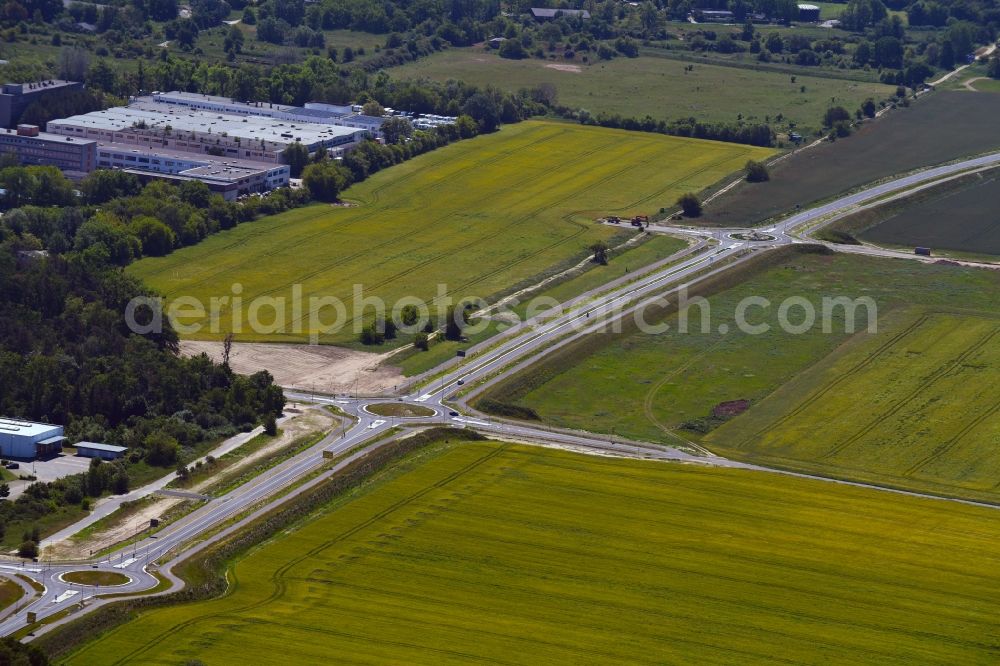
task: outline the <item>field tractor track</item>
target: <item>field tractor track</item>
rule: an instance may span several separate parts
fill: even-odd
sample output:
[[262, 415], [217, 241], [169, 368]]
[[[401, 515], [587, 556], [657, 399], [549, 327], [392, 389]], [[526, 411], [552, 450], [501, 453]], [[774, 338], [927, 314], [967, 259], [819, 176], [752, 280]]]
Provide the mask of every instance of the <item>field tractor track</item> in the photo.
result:
[[[298, 245], [324, 237], [330, 233], [329, 228], [302, 236], [297, 236], [276, 244], [262, 256], [271, 256], [291, 249]], [[259, 258], [255, 257], [220, 269], [186, 286], [190, 288], [198, 287], [215, 280], [218, 276], [258, 262]], [[347, 226], [371, 222], [372, 218], [379, 215], [381, 211], [372, 211], [366, 207], [378, 201], [379, 197], [375, 196], [355, 215], [342, 221]], [[338, 263], [330, 264], [325, 268], [332, 268], [365, 255], [372, 250], [396, 243], [399, 239], [391, 239], [374, 246], [366, 246], [364, 250], [349, 256], [338, 259]], [[391, 187], [398, 188], [399, 184], [420, 174], [433, 172], [433, 165], [428, 165], [378, 187], [375, 192]], [[258, 235], [271, 232], [271, 228], [262, 228], [259, 233], [251, 233], [246, 237], [227, 245], [224, 249], [231, 249], [241, 247]], [[475, 168], [492, 163], [515, 154], [515, 149], [508, 149], [487, 159], [475, 163]], [[318, 206], [314, 213], [303, 218], [301, 222], [306, 223], [329, 215], [327, 206]], [[559, 133], [551, 135], [533, 143], [541, 143], [556, 138], [568, 130], [564, 130]], [[530, 174], [516, 184], [528, 183], [534, 176]], [[447, 175], [435, 179], [439, 184], [447, 182]], [[256, 224], [260, 220], [243, 224]], [[448, 160], [438, 160], [434, 165]], [[596, 148], [591, 152], [596, 152], [600, 148]], [[151, 274], [160, 274], [160, 270]]]
[[[505, 264], [500, 268], [478, 276], [474, 279], [449, 288], [448, 294], [452, 294], [508, 271], [514, 266], [547, 252], [578, 237], [587, 231], [587, 225], [573, 221], [568, 221], [578, 229], [570, 235]], [[531, 221], [548, 210], [560, 205], [574, 197], [577, 193], [572, 193], [561, 199], [555, 200], [530, 211], [486, 236], [481, 237], [477, 242], [487, 242], [509, 233], [512, 228]], [[419, 269], [439, 261], [451, 252], [447, 249], [376, 283], [365, 286], [369, 289], [377, 289], [393, 282]], [[599, 185], [609, 181], [634, 168], [634, 162], [599, 180], [593, 185]], [[315, 271], [305, 276], [299, 276], [298, 281], [312, 277], [336, 267], [332, 265]], [[273, 288], [260, 294], [254, 294], [252, 297], [283, 291], [290, 285], [285, 284]], [[309, 311], [291, 322], [293, 325], [307, 318], [313, 311]], [[572, 173], [558, 183], [571, 181], [576, 177]], [[359, 317], [352, 317], [344, 323], [353, 323]], [[600, 151], [600, 146], [587, 153], [589, 155]], [[393, 240], [382, 244], [377, 247], [398, 241]], [[359, 254], [368, 254], [369, 248]]]
[[[563, 221], [570, 225], [577, 226], [578, 230], [569, 236], [521, 257], [499, 269], [492, 272], [478, 276], [475, 280], [471, 280], [460, 285], [456, 289], [465, 289], [506, 271], [511, 267], [535, 257], [576, 238], [588, 230], [591, 226], [575, 219], [581, 215], [585, 214], [585, 210], [571, 211], [562, 217]], [[626, 171], [635, 167], [636, 163], [634, 162], [627, 167], [598, 181], [595, 185], [601, 185], [617, 177]], [[544, 209], [539, 209], [539, 212], [565, 201], [571, 197], [553, 203]], [[641, 161], [643, 165], [651, 163], [655, 160], [652, 158]], [[626, 207], [634, 207], [637, 203], [632, 203]], [[644, 200], [652, 197], [645, 197]]]
[[818, 458], [819, 461], [826, 460], [842, 451], [863, 438], [888, 418], [894, 416], [914, 399], [941, 379], [949, 375], [951, 371], [960, 366], [968, 357], [977, 352], [1000, 333], [1000, 329], [994, 329], [977, 342], [966, 349], [956, 357], [942, 365], [910, 392], [900, 398], [886, 411], [879, 414], [860, 430], [850, 437], [833, 447], [826, 453]]
[[691, 444], [675, 433], [675, 429], [667, 427], [656, 418], [653, 408], [653, 403], [656, 395], [668, 382], [687, 370], [697, 362], [720, 347], [725, 340], [721, 339], [700, 353], [696, 355], [660, 379], [647, 392], [644, 399], [643, 410], [646, 417], [652, 424], [668, 435], [684, 441], [687, 446]]
[[[300, 283], [370, 254], [374, 250], [378, 250], [401, 242], [399, 238], [391, 238], [378, 244], [366, 246], [357, 252], [320, 267], [309, 273], [296, 276], [295, 281]], [[508, 232], [510, 228], [529, 220], [545, 210], [561, 203], [575, 195], [569, 195], [565, 199], [553, 202], [548, 205], [530, 212], [497, 230], [493, 233], [478, 240], [480, 242], [498, 237]], [[409, 267], [377, 284], [369, 285], [369, 288], [378, 288], [416, 269], [430, 264], [448, 255], [451, 250], [447, 249], [414, 266]], [[330, 231], [324, 230], [308, 236], [295, 238], [266, 253], [266, 257], [310, 240], [327, 235]], [[193, 287], [203, 285], [221, 274], [232, 271], [240, 266], [258, 262], [260, 258], [254, 257], [239, 264], [222, 269], [213, 275], [188, 286]], [[243, 293], [243, 301], [284, 291], [292, 283], [285, 283], [261, 292]], [[378, 215], [378, 211], [371, 211], [344, 222], [350, 225], [369, 220]], [[536, 178], [532, 173], [523, 179], [511, 184], [501, 192], [511, 191]], [[597, 146], [582, 155], [587, 156], [595, 154], [601, 150], [601, 146]], [[574, 175], [570, 174], [558, 183], [573, 181]], [[220, 315], [230, 311], [227, 307], [220, 310]]]
[[936, 447], [930, 453], [903, 472], [903, 476], [909, 477], [915, 474], [921, 469], [946, 453], [956, 444], [986, 421], [1000, 413], [1000, 401], [996, 401], [991, 407], [984, 411], [966, 425], [950, 439]]
[[[521, 144], [511, 145], [504, 149], [491, 154], [488, 158], [476, 162], [474, 166], [478, 167], [494, 163], [502, 159], [512, 156], [524, 147], [541, 144], [556, 139], [570, 130], [560, 127], [557, 132], [550, 134], [539, 139], [526, 140]], [[414, 170], [407, 174], [378, 186], [372, 190], [372, 203], [377, 202], [382, 192], [390, 188], [397, 188], [400, 182], [405, 182], [419, 174], [429, 171], [433, 171], [433, 167], [453, 161], [453, 157], [439, 154], [428, 165]], [[544, 126], [532, 126], [517, 139], [526, 139], [544, 130]], [[437, 182], [447, 181], [449, 175], [445, 174], [439, 178], [433, 179]], [[424, 155], [434, 155], [436, 151], [432, 151]]]
[[766, 432], [782, 425], [799, 415], [841, 384], [849, 379], [873, 363], [882, 355], [890, 350], [901, 340], [928, 321], [931, 313], [924, 313], [891, 338], [882, 344], [858, 364], [832, 381], [824, 385], [808, 396], [792, 410], [778, 419], [753, 433], [738, 443], [735, 448], [741, 448], [753, 441], [758, 439]]

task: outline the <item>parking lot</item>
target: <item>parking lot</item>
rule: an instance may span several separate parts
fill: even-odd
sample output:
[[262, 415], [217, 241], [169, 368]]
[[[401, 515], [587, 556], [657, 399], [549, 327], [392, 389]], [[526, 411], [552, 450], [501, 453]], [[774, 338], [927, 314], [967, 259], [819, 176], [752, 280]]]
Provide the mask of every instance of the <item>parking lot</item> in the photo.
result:
[[[85, 472], [89, 466], [91, 459], [68, 454], [64, 452], [50, 460], [24, 461], [18, 461], [19, 468], [6, 470], [16, 477], [23, 475], [35, 475], [38, 481], [48, 482], [74, 474]], [[32, 481], [17, 479], [8, 482], [11, 490], [9, 501], [17, 498]]]

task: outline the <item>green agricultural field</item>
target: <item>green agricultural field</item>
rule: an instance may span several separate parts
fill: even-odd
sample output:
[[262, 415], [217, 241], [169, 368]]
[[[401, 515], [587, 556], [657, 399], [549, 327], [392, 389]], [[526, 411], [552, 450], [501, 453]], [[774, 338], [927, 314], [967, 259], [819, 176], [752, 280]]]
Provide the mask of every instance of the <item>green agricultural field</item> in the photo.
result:
[[[210, 298], [241, 296], [240, 321], [247, 323], [251, 301], [257, 297], [287, 297], [283, 313], [274, 314], [277, 306], [260, 309], [259, 322], [271, 328], [238, 334], [240, 340], [301, 342], [322, 327], [309, 322], [317, 311], [324, 325], [336, 321], [336, 309], [310, 306], [310, 297], [334, 297], [346, 304], [341, 333], [320, 336], [320, 341], [342, 343], [357, 340], [353, 325], [373, 317], [371, 306], [362, 315], [355, 285], [363, 286], [362, 297], [381, 297], [391, 306], [406, 295], [430, 302], [442, 284], [451, 298], [490, 297], [586, 256], [593, 241], [610, 238], [615, 229], [595, 224], [595, 219], [607, 213], [651, 213], [674, 202], [682, 192], [700, 190], [743, 166], [747, 159], [768, 156], [768, 149], [582, 126], [558, 122], [532, 121], [506, 127], [497, 134], [460, 142], [383, 171], [343, 194], [352, 206], [315, 205], [239, 226], [162, 258], [145, 258], [128, 270], [171, 299], [194, 296], [209, 311], [180, 321], [203, 326], [192, 338], [219, 339], [234, 327], [232, 306], [220, 301], [213, 331]], [[301, 285], [301, 310], [293, 305], [293, 285]]]
[[887, 484], [996, 500], [1000, 477], [1000, 451], [995, 444], [1000, 436], [1000, 398], [993, 389], [1000, 381], [1000, 317], [918, 309], [892, 318], [878, 337], [851, 342], [768, 397], [758, 407], [710, 434], [704, 443], [754, 461]]
[[995, 635], [1000, 579], [1000, 514], [993, 510], [759, 472], [594, 457], [530, 447], [484, 442], [426, 450], [391, 469], [334, 508], [242, 557], [229, 573], [230, 593], [219, 599], [151, 610], [71, 654], [66, 664], [180, 664], [195, 659], [212, 665], [245, 664], [273, 654], [288, 663], [470, 663], [694, 663], [989, 663], [1000, 657]]
[[860, 239], [878, 244], [909, 247], [922, 246], [968, 254], [985, 255], [1000, 255], [1000, 219], [997, 215], [996, 203], [1000, 198], [1000, 171], [992, 170], [983, 176], [967, 178], [926, 199], [910, 204], [904, 201], [890, 206], [884, 215], [879, 214], [880, 209], [872, 210], [876, 223], [857, 234]]
[[[672, 328], [659, 336], [631, 331], [595, 337], [502, 384], [489, 394], [492, 399], [533, 409], [548, 423], [667, 444], [693, 440], [725, 454], [758, 461], [753, 443], [741, 444], [752, 434], [748, 424], [757, 422], [757, 410], [774, 413], [763, 405], [790, 404], [766, 398], [789, 382], [779, 395], [799, 395], [801, 376], [846, 343], [880, 345], [893, 336], [893, 323], [914, 304], [937, 309], [963, 308], [1000, 316], [1000, 274], [990, 271], [849, 256], [790, 254], [755, 272], [735, 278], [745, 281], [709, 297], [710, 327], [702, 334], [700, 308], [690, 309], [688, 334], [680, 334], [677, 315], [666, 318]], [[919, 478], [902, 474], [910, 465], [883, 458], [878, 443], [865, 440], [849, 450], [859, 461], [855, 468], [838, 474], [857, 478], [865, 468], [900, 486], [929, 488], [923, 479], [933, 476], [938, 484], [950, 484], [952, 494], [997, 493], [985, 488], [983, 478], [996, 473], [1000, 459], [994, 457], [997, 420], [970, 431]], [[835, 309], [829, 333], [822, 332], [822, 297], [873, 298], [879, 312], [879, 332], [871, 336], [865, 332], [866, 310], [859, 309], [855, 335], [846, 334], [842, 308]], [[802, 335], [780, 329], [777, 318], [778, 304], [792, 295], [806, 298], [817, 310], [817, 325]], [[878, 413], [875, 406], [857, 405], [857, 395], [881, 396], [874, 388], [836, 388], [845, 410], [838, 415], [846, 429], [866, 423]], [[769, 309], [750, 308], [747, 319], [772, 327], [760, 336], [737, 331], [733, 316], [742, 298], [761, 295], [772, 303]], [[971, 424], [983, 414], [984, 403], [967, 400], [952, 405], [949, 419], [934, 423], [958, 435], [960, 423]], [[750, 400], [750, 410], [702, 439], [725, 419], [712, 417], [714, 407], [733, 400]], [[812, 444], [830, 443], [819, 431], [797, 454], [786, 437], [780, 455], [813, 462]], [[928, 426], [914, 428], [912, 435], [927, 451], [942, 443], [942, 433]], [[986, 374], [1000, 370], [991, 359], [977, 357], [967, 362], [983, 373], [983, 382], [969, 387], [989, 391]], [[912, 426], [924, 414], [920, 402], [901, 403], [899, 417]], [[906, 426], [898, 425], [898, 430], [884, 441], [915, 446], [899, 434]], [[788, 427], [809, 427], [794, 418]], [[892, 372], [893, 365], [879, 366], [878, 372]], [[723, 324], [731, 329], [723, 335], [718, 329]]]
[[[589, 64], [577, 59], [571, 62], [527, 59], [517, 61], [500, 58], [495, 52], [477, 48], [451, 49], [391, 70], [394, 79], [427, 77], [439, 81], [455, 79], [481, 85], [492, 84], [511, 91], [550, 83], [556, 87], [559, 104], [573, 108], [583, 108], [594, 114], [602, 113], [669, 120], [692, 117], [709, 122], [736, 122], [741, 115], [744, 120], [785, 125], [792, 120], [802, 132], [819, 129], [822, 118], [832, 99], [850, 109], [858, 108], [866, 98], [884, 99], [894, 88], [880, 84], [809, 76], [807, 71], [797, 74], [794, 81], [789, 74], [707, 64], [696, 64], [688, 71], [689, 62], [650, 55], [632, 59], [623, 57]], [[780, 123], [775, 120], [782, 113], [786, 119]]]
[[867, 122], [849, 138], [795, 153], [772, 168], [770, 182], [737, 187], [721, 196], [707, 207], [701, 222], [706, 225], [743, 226], [787, 213], [797, 205], [803, 206], [876, 181], [922, 167], [939, 164], [1000, 148], [1000, 123], [996, 122], [998, 98], [991, 94], [975, 94], [968, 91], [942, 90], [923, 96], [909, 107], [897, 109], [872, 122]]
[[[624, 275], [627, 270], [635, 271], [672, 255], [683, 249], [687, 243], [675, 237], [659, 234], [649, 234], [644, 240], [629, 247], [611, 251], [608, 265], [598, 265], [590, 261], [580, 270], [575, 269], [568, 275], [518, 298], [519, 304], [509, 306], [518, 317], [528, 317], [528, 304], [564, 303], [590, 290], [598, 288]], [[436, 337], [428, 351], [405, 350], [392, 358], [392, 364], [400, 367], [405, 376], [413, 376], [432, 369], [455, 356], [457, 350], [467, 348], [496, 334], [502, 322], [495, 320], [493, 325], [480, 334], [471, 336], [468, 342], [447, 341]]]

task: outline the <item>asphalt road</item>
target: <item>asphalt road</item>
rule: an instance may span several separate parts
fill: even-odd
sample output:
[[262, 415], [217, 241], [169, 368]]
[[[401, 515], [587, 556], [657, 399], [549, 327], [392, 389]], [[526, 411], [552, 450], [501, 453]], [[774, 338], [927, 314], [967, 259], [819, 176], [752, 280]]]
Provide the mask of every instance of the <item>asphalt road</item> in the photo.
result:
[[[474, 412], [465, 403], [471, 386], [476, 391], [575, 339], [590, 334], [632, 312], [650, 300], [680, 288], [698, 278], [729, 269], [753, 253], [796, 242], [810, 241], [808, 231], [854, 208], [887, 195], [978, 166], [1000, 163], [1000, 152], [903, 176], [794, 214], [764, 231], [769, 239], [753, 242], [732, 237], [750, 231], [743, 229], [708, 230], [654, 225], [650, 230], [696, 238], [695, 245], [651, 269], [591, 291], [571, 301], [559, 312], [548, 312], [520, 324], [473, 349], [465, 359], [449, 362], [437, 376], [425, 375], [403, 397], [341, 398], [286, 391], [290, 399], [333, 404], [353, 418], [351, 427], [331, 433], [319, 443], [151, 535], [145, 535], [108, 558], [96, 562], [0, 564], [0, 576], [20, 572], [45, 585], [44, 594], [0, 620], [0, 635], [7, 635], [25, 626], [28, 610], [43, 618], [82, 602], [85, 608], [65, 619], [38, 629], [40, 633], [107, 602], [96, 598], [105, 593], [140, 593], [159, 584], [150, 571], [157, 570], [171, 582], [170, 592], [184, 585], [170, 571], [178, 562], [268, 510], [315, 485], [364, 452], [362, 445], [400, 425], [443, 424], [476, 429], [509, 440], [608, 454], [762, 470], [766, 469], [698, 452], [602, 437], [589, 433], [569, 432], [492, 419]], [[61, 575], [72, 570], [91, 569], [120, 572], [130, 577], [130, 583], [110, 589], [70, 584]], [[434, 417], [391, 418], [373, 415], [364, 408], [368, 403], [400, 401], [433, 409]], [[279, 497], [275, 496], [318, 471], [328, 464], [324, 451], [336, 456], [358, 449], [351, 457]], [[152, 564], [169, 555], [159, 568]], [[246, 513], [248, 517], [223, 527]]]

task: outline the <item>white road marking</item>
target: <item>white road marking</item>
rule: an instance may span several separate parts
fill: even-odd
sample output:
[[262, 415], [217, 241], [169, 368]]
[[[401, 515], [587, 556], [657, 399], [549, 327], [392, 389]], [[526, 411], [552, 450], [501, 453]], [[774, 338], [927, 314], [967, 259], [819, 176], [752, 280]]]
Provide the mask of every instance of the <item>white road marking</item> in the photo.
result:
[[54, 604], [58, 604], [71, 598], [80, 593], [75, 590], [67, 590], [55, 598], [53, 602]]
[[485, 422], [476, 420], [458, 417], [453, 417], [452, 421], [454, 421], [471, 425], [484, 426], [489, 426], [490, 424]]

